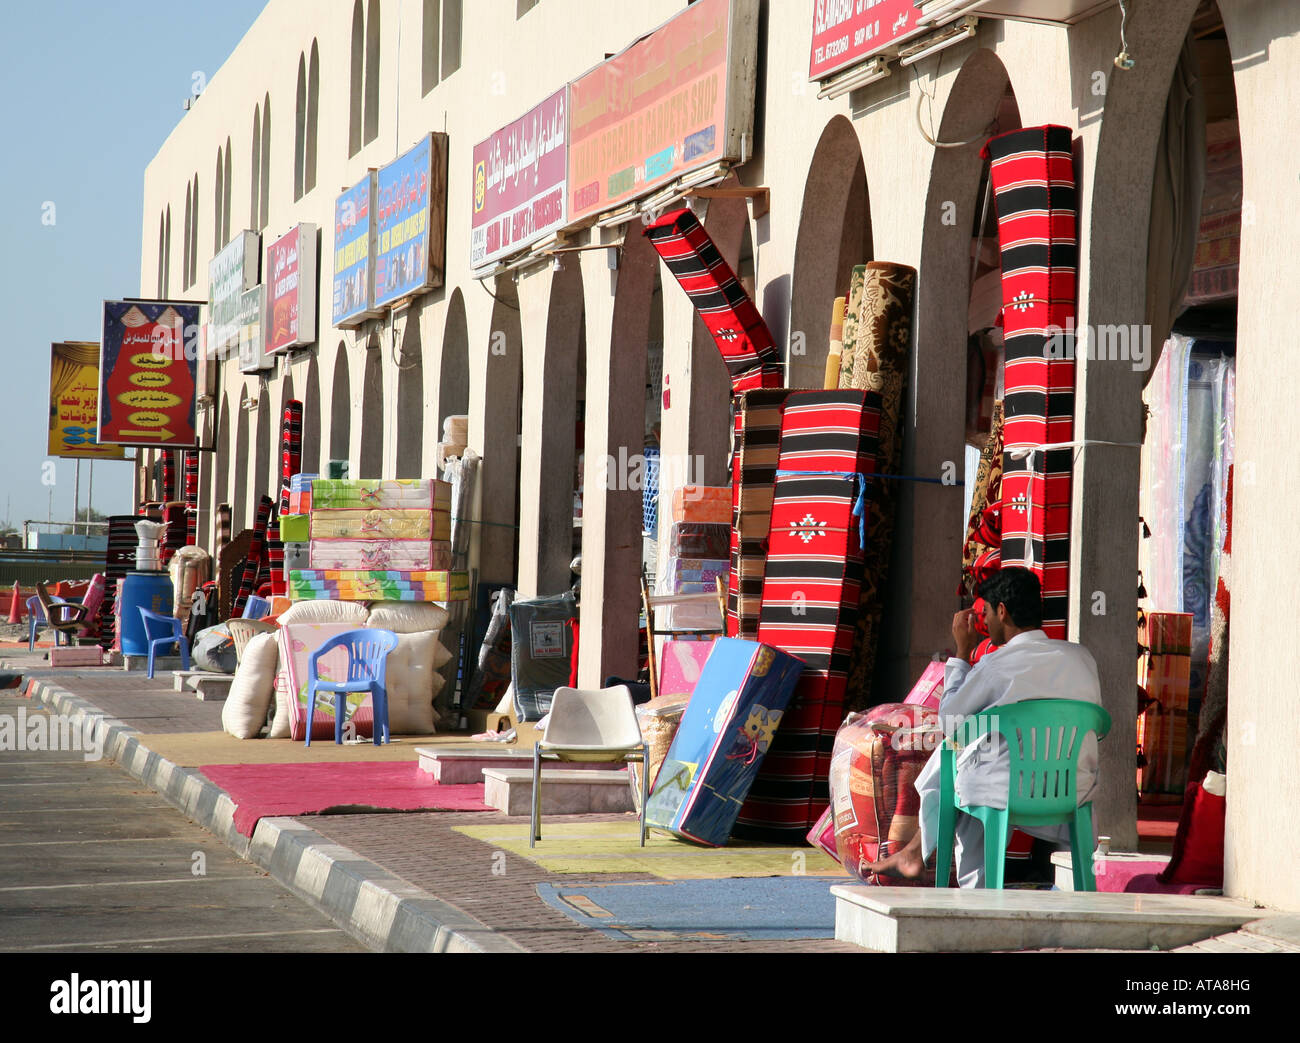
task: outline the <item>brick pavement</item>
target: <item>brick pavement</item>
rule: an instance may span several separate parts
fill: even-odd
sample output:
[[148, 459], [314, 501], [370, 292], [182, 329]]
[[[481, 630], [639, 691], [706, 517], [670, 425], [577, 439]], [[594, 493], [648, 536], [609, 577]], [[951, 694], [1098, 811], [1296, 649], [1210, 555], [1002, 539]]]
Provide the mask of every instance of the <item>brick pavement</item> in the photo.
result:
[[[543, 882], [572, 885], [592, 878], [604, 883], [627, 881], [657, 881], [661, 878], [643, 873], [583, 875], [551, 873], [532, 862], [508, 852], [496, 853], [492, 846], [454, 831], [456, 825], [484, 822], [484, 814], [416, 813], [403, 814], [299, 816], [301, 822], [411, 883], [455, 905], [532, 952], [648, 953], [659, 952], [864, 953], [858, 946], [829, 939], [803, 939], [783, 941], [712, 940], [705, 938], [664, 941], [620, 940], [581, 926], [545, 903], [537, 894], [536, 884]], [[635, 828], [629, 816], [582, 816], [587, 821], [623, 821]], [[492, 871], [503, 855], [505, 871], [495, 876]], [[508, 823], [527, 820], [507, 817]]]

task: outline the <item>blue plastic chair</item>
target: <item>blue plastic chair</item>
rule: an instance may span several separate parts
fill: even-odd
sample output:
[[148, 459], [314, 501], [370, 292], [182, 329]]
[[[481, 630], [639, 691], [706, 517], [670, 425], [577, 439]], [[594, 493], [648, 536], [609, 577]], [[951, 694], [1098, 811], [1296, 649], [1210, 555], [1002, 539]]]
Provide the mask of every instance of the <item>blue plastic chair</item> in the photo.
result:
[[[26, 603], [29, 621], [29, 651], [33, 651], [39, 629], [45, 626], [47, 622], [45, 614], [41, 606], [39, 597], [31, 596]], [[59, 642], [59, 633], [56, 629], [55, 634], [56, 646]]]
[[[340, 634], [329, 640], [310, 656], [305, 745], [309, 746], [318, 692], [334, 693], [335, 699], [335, 743], [342, 744], [344, 712], [347, 694], [368, 692], [372, 699], [374, 745], [386, 744], [390, 740], [386, 683], [386, 664], [388, 655], [397, 645], [397, 635], [390, 630], [362, 628]], [[341, 647], [348, 650], [346, 681], [321, 680], [318, 671], [318, 663], [324, 656]]]
[[[1075, 891], [1096, 891], [1092, 863], [1093, 826], [1091, 802], [1079, 806], [1076, 785], [1077, 763], [1086, 733], [1094, 732], [1099, 740], [1108, 733], [1112, 722], [1109, 713], [1099, 705], [1078, 700], [1036, 699], [998, 706], [965, 719], [941, 748], [941, 780], [940, 813], [936, 844], [936, 887], [947, 887], [953, 854], [956, 816], [960, 811], [980, 820], [984, 828], [985, 888], [1003, 888], [1006, 846], [1011, 825], [1069, 825]], [[1006, 743], [1009, 760], [1009, 790], [1006, 808], [959, 804], [955, 792], [955, 743], [963, 747], [994, 740], [984, 738], [991, 733], [1000, 734]]]
[[188, 641], [184, 636], [181, 621], [173, 616], [165, 616], [140, 607], [148, 649], [148, 678], [154, 678], [156, 653], [159, 646], [170, 646], [174, 644], [178, 647], [184, 670], [189, 671], [191, 666]]

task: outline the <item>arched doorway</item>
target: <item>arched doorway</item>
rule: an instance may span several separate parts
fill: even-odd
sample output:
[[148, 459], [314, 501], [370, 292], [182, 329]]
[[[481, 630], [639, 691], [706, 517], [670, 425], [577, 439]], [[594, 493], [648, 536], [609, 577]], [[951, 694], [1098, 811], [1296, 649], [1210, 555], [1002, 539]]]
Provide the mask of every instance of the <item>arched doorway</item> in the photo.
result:
[[382, 478], [384, 434], [388, 419], [385, 413], [381, 351], [376, 340], [375, 346], [367, 345], [362, 391], [361, 438], [357, 478]]
[[438, 437], [441, 438], [443, 423], [448, 415], [467, 415], [469, 406], [469, 344], [466, 314], [463, 296], [460, 289], [456, 287], [449, 299], [439, 365], [438, 420]]
[[302, 441], [302, 467], [304, 473], [321, 473], [321, 446], [322, 420], [320, 404], [319, 365], [314, 352], [308, 362], [303, 399], [304, 407]]
[[415, 302], [407, 311], [396, 363], [397, 371], [397, 407], [395, 453], [395, 477], [400, 478], [418, 478], [424, 476], [424, 375], [422, 351], [421, 322], [424, 306]]
[[790, 314], [790, 354], [788, 360], [788, 386], [816, 388], [823, 384], [831, 318], [830, 301], [847, 294], [852, 268], [873, 259], [873, 249], [866, 175], [856, 130], [847, 118], [837, 114], [826, 126], [814, 152], [804, 190], [792, 272]]
[[[332, 392], [330, 408], [329, 460], [348, 461], [350, 457], [350, 428], [352, 411], [350, 389], [349, 363], [345, 345], [340, 341], [335, 357], [332, 380]], [[326, 475], [328, 461], [322, 461], [321, 475]]]
[[232, 536], [249, 527], [249, 516], [250, 448], [249, 444], [248, 393], [246, 384], [241, 386], [237, 411], [235, 451], [233, 458], [235, 464], [231, 472]]
[[519, 541], [520, 451], [522, 408], [523, 356], [522, 329], [517, 290], [511, 277], [497, 276], [494, 287], [495, 302], [493, 306], [488, 347], [485, 357], [484, 403], [490, 419], [483, 426], [483, 459], [480, 472], [482, 530], [480, 534], [479, 561], [481, 581], [489, 583], [516, 583]]
[[272, 421], [270, 397], [266, 388], [262, 386], [257, 401], [256, 437], [253, 449], [254, 457], [254, 467], [253, 484], [250, 494], [250, 523], [255, 516], [257, 507], [263, 495], [275, 496], [270, 483], [271, 459], [277, 448], [277, 444], [272, 434], [274, 428]]
[[214, 466], [211, 470], [213, 477], [210, 499], [211, 538], [210, 547], [215, 548], [217, 544], [218, 521], [216, 508], [223, 503], [230, 503], [229, 494], [229, 481], [232, 446], [232, 421], [229, 404], [229, 395], [223, 392], [221, 396]]

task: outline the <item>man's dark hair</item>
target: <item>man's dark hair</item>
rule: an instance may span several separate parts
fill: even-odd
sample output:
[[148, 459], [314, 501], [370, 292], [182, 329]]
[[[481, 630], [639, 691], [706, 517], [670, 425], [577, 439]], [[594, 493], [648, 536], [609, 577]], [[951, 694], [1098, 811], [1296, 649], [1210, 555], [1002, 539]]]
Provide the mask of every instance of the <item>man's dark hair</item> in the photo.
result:
[[1041, 585], [1036, 575], [1030, 570], [1018, 567], [1004, 567], [982, 584], [978, 594], [996, 609], [999, 604], [1004, 604], [1013, 623], [1019, 629], [1038, 629], [1042, 622], [1042, 608]]

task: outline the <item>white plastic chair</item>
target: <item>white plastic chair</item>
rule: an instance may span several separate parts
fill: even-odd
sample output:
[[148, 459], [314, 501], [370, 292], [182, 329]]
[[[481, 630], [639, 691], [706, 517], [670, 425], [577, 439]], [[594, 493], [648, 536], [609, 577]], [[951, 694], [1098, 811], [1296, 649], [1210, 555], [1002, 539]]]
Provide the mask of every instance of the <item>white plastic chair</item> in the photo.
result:
[[[625, 762], [639, 759], [643, 765], [647, 762], [648, 750], [640, 731], [630, 690], [623, 685], [602, 690], [579, 690], [563, 686], [555, 691], [544, 739], [535, 743], [533, 765], [532, 814], [530, 848], [540, 839], [541, 799], [541, 766], [544, 758], [572, 762]], [[645, 846], [646, 837], [647, 773], [643, 771], [641, 777], [640, 845]]]

